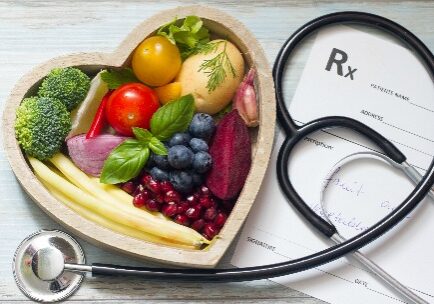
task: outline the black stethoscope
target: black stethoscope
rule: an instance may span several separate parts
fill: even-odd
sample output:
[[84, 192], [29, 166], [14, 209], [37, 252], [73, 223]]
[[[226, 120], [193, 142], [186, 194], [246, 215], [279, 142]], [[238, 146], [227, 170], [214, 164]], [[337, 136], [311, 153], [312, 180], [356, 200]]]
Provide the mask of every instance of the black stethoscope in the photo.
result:
[[[65, 270], [76, 272], [90, 272], [101, 275], [135, 275], [150, 280], [210, 282], [227, 282], [256, 280], [286, 275], [303, 271], [331, 262], [363, 247], [388, 231], [406, 217], [426, 196], [434, 183], [434, 159], [424, 176], [419, 181], [409, 196], [389, 214], [373, 226], [348, 240], [319, 252], [290, 261], [261, 266], [225, 269], [180, 269], [122, 266], [102, 264], [82, 265], [84, 258], [80, 259], [81, 249], [77, 242], [69, 235], [59, 231], [44, 231], [33, 234], [23, 241], [17, 250], [14, 261], [14, 272], [17, 283], [23, 292], [32, 299], [48, 301], [64, 299], [77, 289], [81, 282], [82, 276], [75, 278], [70, 275], [71, 283], [67, 287], [65, 282], [54, 281]], [[389, 159], [398, 164], [406, 164], [406, 158], [391, 142], [369, 127], [351, 118], [335, 116], [320, 118], [300, 126], [296, 125], [285, 106], [282, 87], [283, 75], [286, 63], [295, 48], [304, 38], [320, 28], [329, 25], [349, 23], [370, 26], [386, 31], [406, 44], [419, 58], [425, 65], [432, 79], [434, 79], [434, 58], [432, 53], [416, 36], [395, 22], [376, 15], [359, 12], [339, 12], [322, 16], [309, 22], [296, 31], [284, 44], [277, 56], [273, 71], [276, 91], [278, 120], [287, 137], [280, 148], [277, 163], [277, 174], [279, 183], [288, 200], [316, 229], [329, 238], [336, 234], [336, 227], [313, 211], [304, 201], [291, 184], [288, 172], [288, 162], [290, 154], [297, 143], [311, 133], [325, 128], [344, 127], [355, 131], [365, 136], [378, 146]], [[33, 253], [35, 261], [30, 266], [34, 277], [28, 278], [22, 273], [23, 259], [28, 256], [29, 252]], [[58, 252], [63, 246], [67, 246], [70, 254], [77, 253], [76, 264], [66, 264]], [[38, 240], [51, 236], [53, 242], [41, 242], [55, 244], [54, 237], [58, 237], [59, 243], [53, 249], [34, 246]], [[38, 279], [46, 282], [50, 293], [47, 297], [42, 291], [34, 291]], [[56, 295], [52, 292], [57, 287], [64, 292]], [[44, 263], [50, 266], [48, 271], [41, 268]]]

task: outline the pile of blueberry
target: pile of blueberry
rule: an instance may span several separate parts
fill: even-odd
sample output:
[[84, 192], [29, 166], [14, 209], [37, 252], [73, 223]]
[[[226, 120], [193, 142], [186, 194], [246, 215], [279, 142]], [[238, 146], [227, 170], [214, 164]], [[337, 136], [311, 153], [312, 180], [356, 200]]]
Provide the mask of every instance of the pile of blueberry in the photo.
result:
[[208, 151], [208, 142], [211, 138], [215, 129], [215, 124], [213, 119], [210, 115], [203, 113], [198, 113], [194, 115], [187, 132], [174, 134], [170, 140], [165, 143], [169, 154], [165, 156], [153, 154], [148, 165], [148, 170], [153, 179], [157, 181], [169, 181], [178, 192], [185, 193], [191, 193], [193, 189], [202, 185], [204, 180], [204, 174], [212, 167], [212, 158]]

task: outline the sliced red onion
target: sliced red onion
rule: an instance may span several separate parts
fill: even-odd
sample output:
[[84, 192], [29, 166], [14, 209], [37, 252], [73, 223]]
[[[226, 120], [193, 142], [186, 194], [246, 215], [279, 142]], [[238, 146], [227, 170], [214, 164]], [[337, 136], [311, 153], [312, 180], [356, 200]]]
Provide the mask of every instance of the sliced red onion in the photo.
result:
[[253, 82], [256, 71], [252, 67], [243, 80], [240, 84], [237, 90], [234, 98], [233, 103], [234, 108], [238, 110], [238, 112], [242, 118], [245, 122], [248, 127], [254, 127], [258, 125], [259, 121], [257, 108], [256, 95]]
[[98, 176], [100, 175], [105, 161], [112, 150], [129, 137], [126, 137], [108, 134], [101, 135], [87, 140], [85, 134], [79, 134], [67, 140], [67, 145], [70, 157], [75, 164], [84, 172], [93, 176]]

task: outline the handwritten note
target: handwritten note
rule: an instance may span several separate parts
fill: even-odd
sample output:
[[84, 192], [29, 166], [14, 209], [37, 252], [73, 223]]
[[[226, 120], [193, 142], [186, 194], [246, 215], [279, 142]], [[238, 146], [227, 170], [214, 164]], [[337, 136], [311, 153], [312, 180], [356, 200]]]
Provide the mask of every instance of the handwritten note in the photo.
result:
[[[408, 50], [391, 42], [348, 27], [338, 26], [321, 31], [316, 38], [290, 107], [291, 114], [301, 123], [320, 117], [334, 115], [348, 116], [361, 121], [378, 131], [394, 143], [407, 157], [408, 161], [423, 173], [433, 158], [434, 144], [434, 123], [434, 105], [434, 85], [425, 70]], [[319, 194], [328, 171], [340, 159], [349, 154], [360, 151], [379, 150], [365, 138], [344, 129], [333, 129], [310, 134], [295, 148], [288, 170], [294, 187], [315, 212], [330, 219], [341, 233], [347, 238], [357, 234], [371, 226], [399, 205], [412, 190], [414, 186], [401, 172], [378, 160], [358, 160], [344, 166], [328, 182], [325, 198], [325, 211], [320, 207]], [[233, 264], [240, 267], [279, 262], [304, 256], [328, 247], [333, 244], [313, 229], [284, 198], [277, 183], [275, 167], [278, 149], [285, 136], [279, 131], [270, 165], [259, 195], [245, 225], [232, 260]], [[426, 200], [391, 231], [362, 250], [368, 257], [427, 301], [434, 303], [434, 285], [432, 281], [434, 265], [434, 219], [434, 202]], [[395, 303], [404, 301], [396, 294], [349, 256], [339, 260], [306, 272], [272, 279], [277, 282], [332, 303]]]

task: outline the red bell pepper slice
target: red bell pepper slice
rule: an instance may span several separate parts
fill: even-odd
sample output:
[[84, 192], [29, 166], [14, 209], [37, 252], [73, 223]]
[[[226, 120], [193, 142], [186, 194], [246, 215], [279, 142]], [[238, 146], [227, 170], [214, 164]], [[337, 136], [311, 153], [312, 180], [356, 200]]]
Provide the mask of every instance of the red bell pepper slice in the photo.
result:
[[97, 136], [101, 134], [103, 127], [106, 125], [105, 110], [107, 102], [113, 91], [111, 90], [104, 95], [98, 108], [93, 121], [89, 130], [86, 135], [86, 139], [89, 139]]

